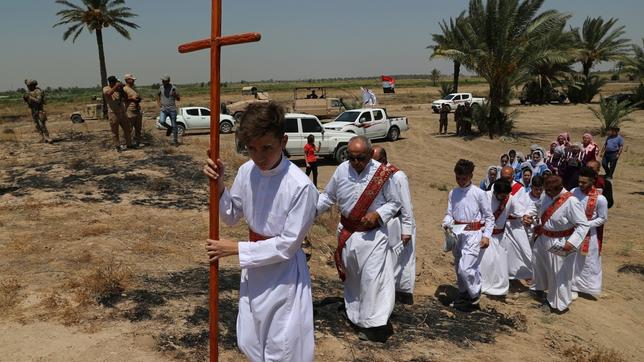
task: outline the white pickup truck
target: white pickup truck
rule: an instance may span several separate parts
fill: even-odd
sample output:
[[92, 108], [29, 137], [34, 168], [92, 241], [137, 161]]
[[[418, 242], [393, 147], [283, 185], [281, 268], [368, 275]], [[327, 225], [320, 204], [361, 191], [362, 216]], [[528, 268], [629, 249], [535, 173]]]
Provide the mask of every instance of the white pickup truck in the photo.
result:
[[[320, 149], [317, 153], [318, 156], [333, 159], [339, 164], [347, 160], [347, 149], [349, 141], [355, 134], [324, 129], [323, 125], [316, 116], [308, 114], [298, 113], [287, 113], [285, 116], [285, 132], [288, 138], [285, 148], [290, 156], [304, 156], [304, 147], [307, 142], [307, 137], [312, 134], [315, 138], [315, 144], [320, 145]], [[236, 139], [237, 152], [241, 153], [245, 153], [244, 149]]]
[[[182, 107], [177, 110], [177, 119], [176, 119], [179, 137], [188, 132], [209, 132], [210, 128], [210, 109], [203, 107]], [[219, 125], [219, 129], [220, 133], [233, 133], [236, 122], [234, 117], [226, 114], [220, 114]], [[156, 119], [156, 129], [166, 129], [166, 127], [160, 124], [158, 116]], [[171, 122], [168, 116], [164, 122], [169, 126]]]
[[331, 122], [323, 125], [326, 130], [349, 132], [358, 135], [363, 135], [371, 139], [388, 139], [395, 142], [400, 136], [401, 132], [409, 129], [407, 117], [388, 117], [385, 110], [381, 108], [365, 108], [361, 109], [348, 110], [344, 112]]
[[473, 97], [471, 93], [451, 93], [441, 99], [432, 102], [432, 109], [434, 113], [439, 113], [440, 110], [443, 104], [447, 104], [450, 111], [456, 110], [457, 106], [463, 104], [461, 105], [469, 104], [473, 106], [475, 105], [482, 106], [485, 101], [485, 98]]

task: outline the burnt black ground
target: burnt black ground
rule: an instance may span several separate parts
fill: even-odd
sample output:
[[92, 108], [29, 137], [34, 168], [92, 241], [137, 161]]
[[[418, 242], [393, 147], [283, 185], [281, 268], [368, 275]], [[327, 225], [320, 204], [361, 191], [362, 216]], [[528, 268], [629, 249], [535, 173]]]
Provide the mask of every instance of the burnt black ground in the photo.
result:
[[[526, 319], [522, 314], [506, 315], [491, 308], [469, 313], [460, 312], [446, 306], [435, 296], [415, 296], [416, 304], [412, 306], [396, 306], [390, 319], [394, 332], [386, 343], [363, 343], [358, 340], [355, 330], [344, 316], [344, 305], [342, 297], [342, 286], [339, 280], [317, 276], [313, 284], [314, 321], [316, 331], [351, 341], [359, 349], [380, 349], [403, 348], [406, 343], [440, 340], [447, 341], [463, 348], [471, 347], [476, 343], [493, 343], [499, 333], [510, 334], [513, 330], [526, 331]], [[178, 358], [197, 359], [207, 355], [208, 343], [208, 269], [204, 266], [174, 272], [159, 276], [146, 276], [141, 278], [138, 289], [126, 290], [112, 304], [121, 317], [136, 323], [152, 320], [164, 326], [156, 336], [157, 346], [160, 350], [172, 353]], [[220, 298], [219, 305], [219, 343], [221, 349], [237, 349], [235, 332], [239, 278], [239, 270], [221, 268], [219, 275]]]

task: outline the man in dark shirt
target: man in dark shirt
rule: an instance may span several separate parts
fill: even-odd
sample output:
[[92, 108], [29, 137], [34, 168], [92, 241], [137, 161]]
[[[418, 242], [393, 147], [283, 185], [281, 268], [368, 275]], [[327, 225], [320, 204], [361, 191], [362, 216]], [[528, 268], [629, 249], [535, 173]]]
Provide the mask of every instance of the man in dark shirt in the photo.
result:
[[620, 127], [609, 127], [609, 135], [605, 142], [604, 147], [602, 151], [602, 165], [606, 173], [606, 179], [612, 180], [613, 175], [619, 158], [623, 150], [624, 142], [623, 137], [619, 135]]

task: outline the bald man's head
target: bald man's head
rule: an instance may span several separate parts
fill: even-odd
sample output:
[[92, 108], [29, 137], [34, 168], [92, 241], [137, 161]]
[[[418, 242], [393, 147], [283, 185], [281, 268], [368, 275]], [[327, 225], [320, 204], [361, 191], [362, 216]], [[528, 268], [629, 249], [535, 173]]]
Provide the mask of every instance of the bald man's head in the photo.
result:
[[502, 168], [501, 173], [501, 178], [506, 180], [511, 181], [514, 179], [514, 169], [510, 166], [506, 166]]
[[373, 154], [372, 158], [375, 160], [384, 164], [388, 163], [387, 159], [387, 155], [385, 149], [381, 146], [373, 146], [372, 151], [373, 149]]
[[596, 172], [599, 173], [600, 169], [600, 164], [598, 161], [594, 160], [591, 160], [586, 163], [586, 166], [592, 169]]
[[553, 198], [559, 194], [563, 188], [562, 178], [559, 176], [554, 175], [550, 175], [545, 179], [544, 184], [544, 189], [547, 195]]

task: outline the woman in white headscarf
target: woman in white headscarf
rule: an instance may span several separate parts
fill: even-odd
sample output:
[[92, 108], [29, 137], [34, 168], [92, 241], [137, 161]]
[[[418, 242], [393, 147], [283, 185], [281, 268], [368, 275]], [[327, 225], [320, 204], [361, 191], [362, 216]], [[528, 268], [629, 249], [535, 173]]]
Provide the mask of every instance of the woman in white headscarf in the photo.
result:
[[497, 180], [499, 172], [497, 168], [497, 166], [489, 166], [487, 169], [486, 177], [480, 182], [479, 186], [482, 190], [486, 191], [490, 190], [493, 183]]

